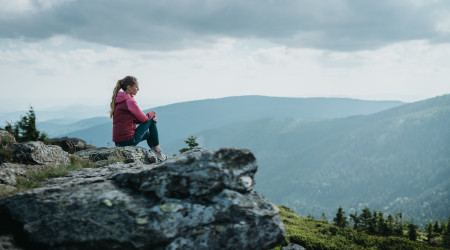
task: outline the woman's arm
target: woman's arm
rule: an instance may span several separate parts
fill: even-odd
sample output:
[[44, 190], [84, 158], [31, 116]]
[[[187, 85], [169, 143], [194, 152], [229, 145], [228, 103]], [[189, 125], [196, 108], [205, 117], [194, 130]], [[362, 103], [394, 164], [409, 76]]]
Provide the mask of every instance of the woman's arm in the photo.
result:
[[139, 122], [146, 122], [150, 119], [149, 116], [144, 114], [138, 106], [135, 100], [133, 99], [127, 99], [126, 101], [128, 109], [136, 118]]

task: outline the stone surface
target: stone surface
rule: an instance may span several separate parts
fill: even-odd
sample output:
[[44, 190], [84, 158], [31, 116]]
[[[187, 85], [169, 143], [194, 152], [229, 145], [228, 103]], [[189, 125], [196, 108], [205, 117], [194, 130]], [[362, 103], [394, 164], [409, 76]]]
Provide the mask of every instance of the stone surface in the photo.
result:
[[30, 141], [32, 142], [16, 143], [12, 143], [7, 146], [7, 150], [11, 152], [12, 156], [11, 162], [18, 163], [36, 165], [42, 165], [55, 166], [66, 165], [70, 163], [70, 159], [69, 154], [61, 149], [61, 147], [54, 145], [46, 145], [42, 142], [38, 141]]
[[4, 163], [0, 165], [0, 184], [13, 186], [16, 185], [17, 181], [17, 177], [26, 173], [28, 169], [26, 165], [22, 164], [8, 163]]
[[199, 150], [186, 153], [158, 164], [148, 165], [137, 163], [116, 163], [94, 169], [81, 169], [73, 172], [67, 176], [50, 180], [41, 188], [0, 199], [0, 235], [13, 235], [15, 241], [21, 244], [17, 247], [51, 249], [267, 249], [281, 242], [285, 238], [286, 230], [278, 214], [278, 209], [266, 199], [252, 190], [254, 183], [254, 175], [257, 169], [256, 159], [250, 151], [226, 148], [215, 151], [209, 150]]
[[13, 135], [8, 132], [4, 130], [0, 130], [0, 148], [8, 144], [16, 142], [16, 141]]
[[289, 245], [282, 247], [281, 250], [306, 250], [305, 248], [297, 244], [291, 243], [289, 243]]
[[107, 165], [115, 162], [132, 163], [152, 164], [158, 161], [156, 157], [153, 153], [146, 149], [142, 147], [136, 146], [128, 146], [126, 147], [120, 147], [108, 148], [104, 147], [98, 148], [94, 148], [76, 152], [76, 155], [84, 159], [88, 159], [94, 162], [94, 165], [98, 167]]
[[89, 145], [83, 140], [76, 138], [63, 137], [61, 138], [53, 138], [48, 140], [51, 144], [60, 146], [63, 150], [67, 152], [72, 154], [79, 151], [88, 149]]

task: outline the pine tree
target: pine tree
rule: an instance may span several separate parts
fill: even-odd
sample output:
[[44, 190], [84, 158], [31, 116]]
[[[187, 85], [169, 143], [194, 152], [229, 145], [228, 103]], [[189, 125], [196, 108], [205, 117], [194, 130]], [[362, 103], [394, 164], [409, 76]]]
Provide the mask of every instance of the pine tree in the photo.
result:
[[382, 211], [378, 211], [377, 216], [377, 221], [376, 226], [378, 235], [385, 236], [389, 235], [388, 234], [388, 230], [387, 225], [385, 220], [384, 215]]
[[326, 222], [328, 222], [328, 220], [324, 212], [322, 212], [321, 217], [321, 221]]
[[395, 215], [394, 230], [394, 235], [397, 236], [403, 236], [403, 214], [401, 210], [400, 212]]
[[394, 235], [394, 218], [390, 213], [387, 218], [386, 225], [387, 223], [387, 236], [391, 236]]
[[334, 224], [335, 225], [342, 228], [347, 226], [348, 222], [347, 223], [347, 218], [343, 215], [345, 215], [345, 213], [340, 205], [338, 211], [335, 218], [333, 218]]
[[408, 238], [412, 241], [416, 241], [417, 239], [417, 225], [416, 225], [412, 222], [411, 221], [408, 225]]
[[377, 222], [378, 218], [377, 217], [377, 213], [374, 211], [372, 215], [372, 217], [368, 222], [368, 233], [374, 235], [378, 233], [377, 230]]
[[367, 207], [365, 207], [362, 211], [361, 215], [360, 216], [360, 225], [361, 229], [367, 232], [369, 228], [370, 221], [372, 220], [372, 213], [371, 213], [369, 208]]
[[17, 142], [37, 141], [41, 141], [45, 142], [47, 139], [47, 135], [44, 133], [37, 130], [36, 125], [36, 116], [32, 106], [25, 116], [21, 117], [21, 119], [13, 124], [7, 122], [6, 130], [11, 133], [15, 137]]
[[349, 215], [353, 222], [353, 227], [355, 230], [359, 230], [360, 228], [360, 222], [361, 220], [359, 216], [358, 217], [358, 213], [356, 210], [355, 213]]
[[447, 224], [443, 230], [443, 246], [446, 248], [450, 248], [450, 217], [447, 222]]
[[188, 148], [183, 148], [178, 151], [181, 153], [188, 151], [197, 147], [198, 145], [199, 147], [199, 143], [196, 141], [197, 137], [193, 136], [191, 136], [184, 141], [188, 146]]
[[438, 219], [436, 219], [434, 224], [433, 229], [435, 233], [439, 234], [443, 231], [442, 230], [440, 226], [440, 223]]
[[426, 230], [427, 241], [430, 243], [433, 236], [433, 226], [431, 222], [430, 222], [428, 223], [427, 223], [425, 228]]

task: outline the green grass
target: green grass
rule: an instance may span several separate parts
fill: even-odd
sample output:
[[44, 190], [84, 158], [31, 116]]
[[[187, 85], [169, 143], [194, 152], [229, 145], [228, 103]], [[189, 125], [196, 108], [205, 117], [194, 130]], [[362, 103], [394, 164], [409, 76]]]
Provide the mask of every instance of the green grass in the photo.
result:
[[280, 216], [287, 229], [287, 235], [283, 244], [272, 249], [281, 249], [281, 247], [290, 243], [295, 243], [308, 249], [439, 249], [418, 242], [414, 242], [402, 237], [382, 237], [370, 235], [360, 232], [348, 227], [344, 228], [337, 227], [327, 222], [309, 219], [303, 217], [286, 207], [280, 206]]
[[41, 168], [32, 171], [28, 171], [25, 176], [18, 176], [17, 180], [16, 189], [13, 190], [9, 189], [4, 189], [0, 188], [0, 198], [17, 193], [40, 187], [41, 187], [43, 182], [47, 180], [52, 178], [61, 177], [67, 175], [71, 171], [83, 168], [93, 168], [94, 166], [92, 162], [88, 160], [86, 160], [72, 156], [70, 160], [70, 164], [57, 167], [49, 166], [45, 166]]

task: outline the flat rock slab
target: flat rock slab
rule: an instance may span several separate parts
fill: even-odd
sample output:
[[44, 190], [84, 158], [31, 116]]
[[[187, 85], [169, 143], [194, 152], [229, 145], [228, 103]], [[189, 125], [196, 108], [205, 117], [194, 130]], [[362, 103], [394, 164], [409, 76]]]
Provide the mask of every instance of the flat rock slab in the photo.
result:
[[278, 214], [278, 209], [265, 198], [252, 190], [254, 185], [254, 175], [257, 169], [256, 159], [250, 151], [226, 148], [218, 150], [199, 150], [186, 153], [161, 163], [150, 165], [138, 163], [117, 163], [94, 169], [83, 169], [75, 171], [65, 177], [50, 180], [41, 188], [0, 199], [0, 235], [13, 235], [14, 241], [21, 247], [28, 249], [40, 248], [45, 249], [265, 249], [275, 246], [285, 238], [286, 230]]
[[153, 153], [146, 149], [142, 147], [136, 146], [128, 146], [124, 147], [105, 148], [107, 147], [95, 148], [89, 149], [76, 152], [76, 155], [84, 159], [91, 160], [95, 166], [104, 166], [110, 164], [114, 162], [133, 163], [152, 164], [158, 162], [157, 158]]

